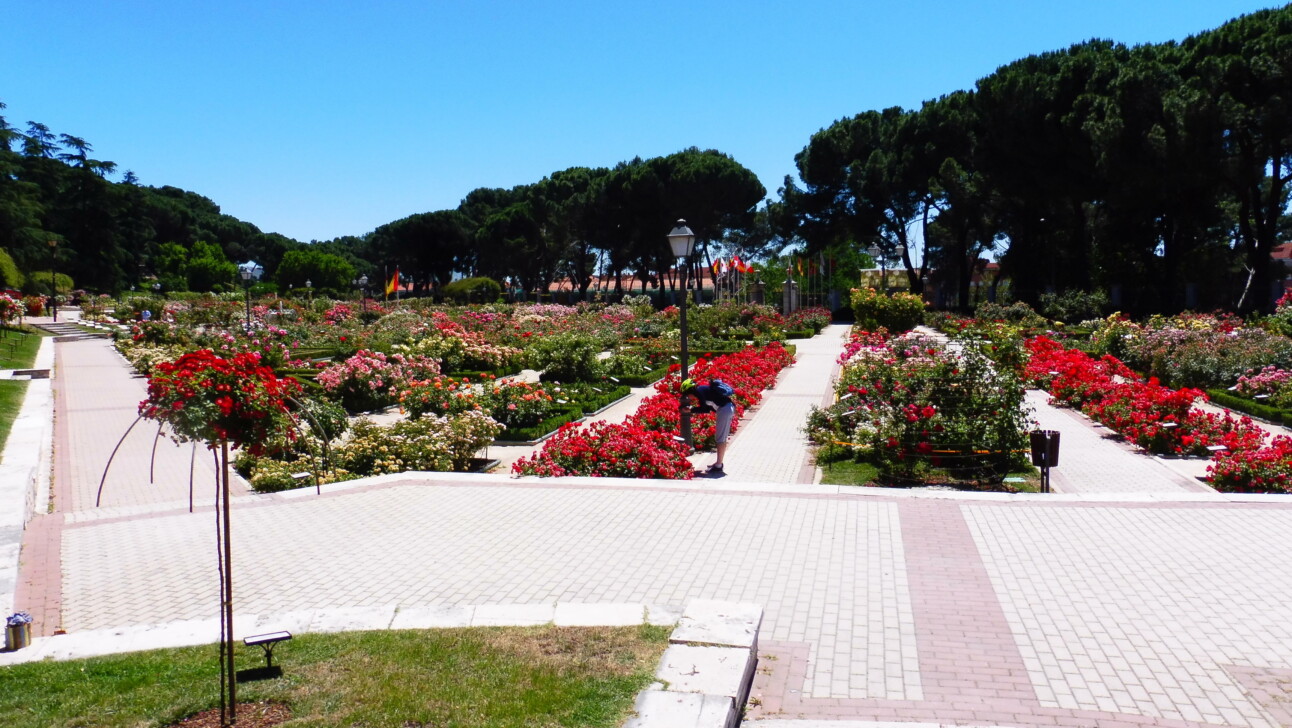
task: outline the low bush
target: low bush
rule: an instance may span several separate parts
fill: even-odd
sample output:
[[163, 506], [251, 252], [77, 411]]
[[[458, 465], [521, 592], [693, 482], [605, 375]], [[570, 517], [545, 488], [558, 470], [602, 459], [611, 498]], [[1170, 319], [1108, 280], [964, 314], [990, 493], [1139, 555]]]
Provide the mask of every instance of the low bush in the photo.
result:
[[1042, 293], [1039, 298], [1040, 312], [1046, 317], [1053, 320], [1073, 324], [1086, 320], [1098, 318], [1103, 315], [1103, 311], [1109, 307], [1109, 299], [1106, 293], [1101, 290], [1088, 291], [1071, 289], [1060, 293]]
[[852, 289], [851, 300], [856, 326], [861, 329], [870, 330], [884, 328], [894, 332], [905, 332], [923, 323], [925, 304], [922, 298], [913, 294], [899, 293], [888, 296], [871, 288]]

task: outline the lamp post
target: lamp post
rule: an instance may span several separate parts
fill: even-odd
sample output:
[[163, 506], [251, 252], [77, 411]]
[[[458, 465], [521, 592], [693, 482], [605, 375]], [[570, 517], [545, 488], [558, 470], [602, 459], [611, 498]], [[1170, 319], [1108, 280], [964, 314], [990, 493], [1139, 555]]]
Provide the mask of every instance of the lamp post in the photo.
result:
[[368, 277], [362, 274], [359, 278], [353, 281], [354, 285], [359, 289], [361, 301], [361, 311], [362, 309], [361, 321], [366, 317], [366, 286], [368, 283]]
[[[683, 296], [680, 315], [681, 337], [680, 342], [681, 380], [685, 381], [688, 377], [689, 362], [687, 312], [689, 292], [688, 285], [689, 262], [694, 249], [695, 235], [683, 219], [678, 219], [674, 229], [667, 235], [673, 256], [682, 262], [682, 284]], [[688, 447], [692, 446], [692, 437], [690, 411], [685, 405], [685, 400], [679, 397], [679, 408], [681, 436]]]
[[304, 282], [307, 289], [307, 298], [312, 301], [312, 281], [308, 279]]
[[56, 272], [56, 252], [58, 241], [50, 239], [48, 243], [50, 250], [50, 260], [51, 306], [53, 322], [57, 323], [57, 316], [58, 312], [57, 307]]
[[151, 286], [154, 292], [154, 296], [161, 295], [162, 284], [160, 282], [156, 282]]
[[239, 266], [239, 274], [243, 282], [246, 295], [246, 328], [250, 331], [251, 323], [251, 304], [250, 287], [254, 282], [259, 280], [263, 272], [263, 268], [254, 261], [248, 261]]
[[878, 244], [872, 244], [866, 251], [872, 258], [878, 260], [881, 265], [881, 287], [886, 296], [888, 292], [886, 281], [886, 276], [887, 260], [892, 256], [898, 256], [903, 254], [906, 246], [898, 245], [891, 253], [886, 250], [881, 248]]

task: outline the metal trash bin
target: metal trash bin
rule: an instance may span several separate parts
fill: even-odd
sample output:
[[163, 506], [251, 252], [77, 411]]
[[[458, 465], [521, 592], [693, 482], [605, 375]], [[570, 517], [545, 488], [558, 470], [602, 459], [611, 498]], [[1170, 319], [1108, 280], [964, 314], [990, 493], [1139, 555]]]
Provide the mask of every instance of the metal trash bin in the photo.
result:
[[10, 651], [15, 651], [30, 646], [31, 642], [31, 623], [20, 623], [6, 626], [6, 649]]
[[1039, 430], [1030, 432], [1031, 456], [1032, 464], [1038, 467], [1056, 467], [1059, 463], [1059, 452], [1060, 432], [1051, 430]]

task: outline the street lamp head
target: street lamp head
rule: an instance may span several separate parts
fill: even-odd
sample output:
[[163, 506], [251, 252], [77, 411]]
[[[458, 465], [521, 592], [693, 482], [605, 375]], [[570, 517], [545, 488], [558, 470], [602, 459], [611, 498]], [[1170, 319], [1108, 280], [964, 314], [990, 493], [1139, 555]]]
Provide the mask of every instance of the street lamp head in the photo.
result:
[[239, 265], [239, 274], [244, 283], [248, 283], [259, 280], [263, 272], [263, 268], [254, 261], [248, 261]]
[[365, 275], [361, 275], [356, 282], [359, 287], [365, 287], [368, 283], [368, 277]]
[[56, 248], [58, 244], [57, 240], [52, 239], [48, 241], [48, 243], [49, 247], [54, 248]]
[[873, 244], [867, 248], [866, 251], [869, 256], [874, 259], [878, 259], [882, 252], [877, 244]]
[[683, 219], [679, 219], [674, 228], [667, 236], [671, 247], [673, 256], [677, 258], [688, 258], [694, 252], [695, 235]]
[[308, 279], [305, 282], [305, 286], [308, 290], [308, 288], [312, 288], [312, 281]]

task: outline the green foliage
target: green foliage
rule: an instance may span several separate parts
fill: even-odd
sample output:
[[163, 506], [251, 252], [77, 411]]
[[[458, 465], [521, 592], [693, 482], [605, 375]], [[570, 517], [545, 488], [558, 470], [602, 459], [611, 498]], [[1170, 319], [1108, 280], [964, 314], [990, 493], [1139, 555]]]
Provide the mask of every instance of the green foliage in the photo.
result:
[[975, 310], [975, 317], [983, 321], [1001, 321], [1029, 327], [1043, 327], [1049, 324], [1047, 320], [1024, 302], [1016, 302], [1006, 305], [985, 301], [978, 304]]
[[873, 331], [883, 328], [893, 332], [903, 332], [911, 329], [923, 322], [925, 304], [919, 296], [905, 293], [897, 293], [891, 296], [886, 296], [871, 288], [852, 289], [851, 300], [856, 326], [863, 330]]
[[[50, 270], [35, 270], [28, 275], [22, 289], [24, 293], [42, 295], [47, 296], [51, 294], [50, 283]], [[54, 281], [59, 297], [67, 296], [74, 288], [74, 283], [71, 277], [61, 272], [55, 272]]]
[[190, 249], [187, 257], [181, 268], [188, 290], [202, 292], [223, 290], [234, 285], [237, 273], [236, 265], [229, 261], [224, 252], [218, 245], [197, 240]]
[[485, 277], [475, 277], [454, 281], [442, 287], [441, 292], [444, 297], [458, 304], [475, 303], [489, 303], [497, 300], [501, 296], [502, 286], [495, 280]]
[[301, 248], [285, 252], [276, 270], [274, 278], [280, 290], [285, 292], [291, 289], [305, 289], [307, 280], [311, 285], [308, 294], [322, 296], [337, 296], [350, 292], [353, 287], [352, 282], [355, 277], [355, 267], [342, 257], [311, 248]]
[[1046, 318], [1071, 324], [1101, 317], [1109, 305], [1109, 298], [1103, 290], [1086, 291], [1077, 289], [1070, 289], [1060, 294], [1044, 293], [1039, 296], [1040, 311]]
[[603, 375], [604, 369], [598, 357], [603, 348], [597, 336], [575, 332], [562, 332], [532, 338], [527, 345], [523, 357], [527, 367], [543, 371], [543, 381], [573, 382], [578, 381], [596, 381]]
[[9, 289], [21, 290], [25, 282], [25, 277], [19, 270], [13, 259], [6, 250], [0, 248], [0, 284]]

